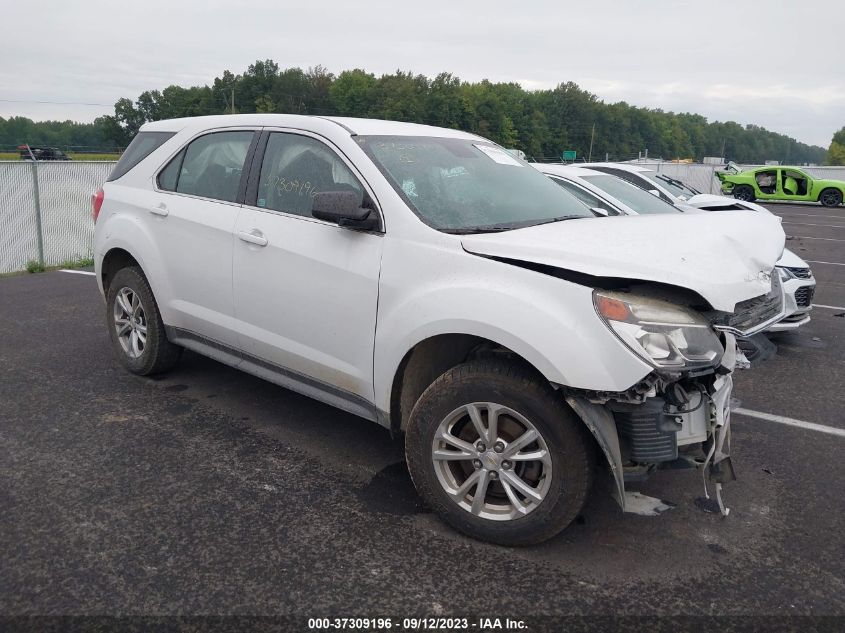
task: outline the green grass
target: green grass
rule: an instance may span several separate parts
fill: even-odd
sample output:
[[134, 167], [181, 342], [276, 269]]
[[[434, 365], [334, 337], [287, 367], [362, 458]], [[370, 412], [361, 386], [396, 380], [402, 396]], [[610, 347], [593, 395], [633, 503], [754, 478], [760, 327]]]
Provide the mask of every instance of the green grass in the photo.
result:
[[[92, 153], [94, 154], [70, 152], [68, 155], [72, 160], [83, 161], [116, 161], [120, 158], [120, 154], [116, 153]], [[0, 161], [15, 161], [20, 160], [20, 154], [17, 152], [0, 152]]]
[[[52, 271], [62, 269], [77, 269], [91, 267], [95, 264], [93, 258], [90, 254], [85, 256], [77, 256], [76, 258], [63, 261], [59, 266], [47, 266], [34, 259], [30, 259], [27, 263], [25, 269], [27, 273], [40, 273], [48, 271]], [[19, 274], [19, 272], [7, 273], [1, 276], [9, 276]]]
[[32, 259], [27, 262], [26, 267], [26, 271], [29, 273], [37, 273], [44, 272], [46, 269], [43, 263], [33, 259]]
[[94, 262], [93, 257], [89, 256], [82, 256], [75, 258], [77, 259], [66, 260], [60, 264], [59, 268], [66, 269], [73, 269], [89, 267], [93, 266]]

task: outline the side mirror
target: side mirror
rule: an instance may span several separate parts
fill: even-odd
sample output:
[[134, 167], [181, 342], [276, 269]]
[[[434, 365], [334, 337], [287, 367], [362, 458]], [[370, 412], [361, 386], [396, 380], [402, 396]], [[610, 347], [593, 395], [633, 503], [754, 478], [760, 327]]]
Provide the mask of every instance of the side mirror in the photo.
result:
[[660, 192], [656, 189], [651, 189], [647, 191], [658, 198], [660, 197]]
[[328, 191], [316, 193], [313, 198], [311, 215], [315, 218], [335, 223], [342, 227], [363, 230], [373, 230], [379, 227], [378, 216], [370, 209], [360, 206], [359, 202], [360, 194], [353, 191]]
[[600, 207], [591, 207], [590, 211], [591, 210], [595, 216], [600, 217], [607, 217], [609, 216], [609, 212], [605, 209]]

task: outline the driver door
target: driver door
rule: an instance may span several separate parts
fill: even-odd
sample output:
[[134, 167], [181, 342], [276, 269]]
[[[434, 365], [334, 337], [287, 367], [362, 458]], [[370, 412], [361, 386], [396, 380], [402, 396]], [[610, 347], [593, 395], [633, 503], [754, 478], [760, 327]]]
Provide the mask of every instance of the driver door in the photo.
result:
[[379, 276], [383, 241], [380, 233], [349, 230], [311, 216], [313, 195], [325, 191], [354, 191], [363, 198], [366, 192], [362, 179], [332, 146], [304, 132], [264, 132], [253, 162], [247, 196], [234, 228], [233, 280], [235, 312], [244, 358], [243, 368], [292, 389], [370, 419], [375, 419], [373, 380], [373, 356]]

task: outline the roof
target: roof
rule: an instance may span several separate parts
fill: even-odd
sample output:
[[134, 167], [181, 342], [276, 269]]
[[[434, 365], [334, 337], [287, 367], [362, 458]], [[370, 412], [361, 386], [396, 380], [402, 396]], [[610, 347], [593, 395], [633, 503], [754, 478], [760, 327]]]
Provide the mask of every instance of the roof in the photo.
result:
[[192, 128], [198, 130], [225, 127], [250, 126], [285, 127], [301, 127], [314, 130], [325, 129], [327, 123], [332, 123], [347, 130], [350, 134], [359, 135], [426, 136], [472, 139], [481, 139], [481, 137], [458, 130], [404, 122], [346, 117], [329, 117], [287, 114], [236, 114], [232, 115], [218, 115], [172, 119], [150, 122], [143, 125], [141, 131], [158, 131], [177, 132], [187, 128]]

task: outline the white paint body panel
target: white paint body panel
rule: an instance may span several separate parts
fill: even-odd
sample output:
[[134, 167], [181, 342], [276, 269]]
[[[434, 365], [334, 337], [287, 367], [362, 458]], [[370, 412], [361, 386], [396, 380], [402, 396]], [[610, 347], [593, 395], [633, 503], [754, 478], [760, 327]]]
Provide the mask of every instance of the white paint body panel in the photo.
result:
[[695, 290], [717, 310], [732, 311], [737, 303], [770, 291], [770, 282], [763, 274], [772, 270], [783, 248], [784, 235], [779, 223], [768, 217], [749, 212], [736, 212], [731, 214], [659, 215], [622, 216], [602, 219], [585, 218], [495, 234], [465, 236], [462, 243], [469, 252], [548, 265], [596, 276], [618, 277], [655, 281]]
[[379, 275], [383, 240], [381, 236], [355, 232], [312, 219], [243, 207], [234, 232], [259, 232], [268, 242], [266, 246], [258, 246], [235, 238], [233, 261], [235, 325], [240, 341], [238, 347], [248, 354], [372, 401], [374, 397], [372, 381], [373, 351]]

